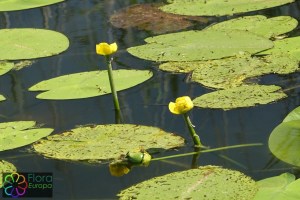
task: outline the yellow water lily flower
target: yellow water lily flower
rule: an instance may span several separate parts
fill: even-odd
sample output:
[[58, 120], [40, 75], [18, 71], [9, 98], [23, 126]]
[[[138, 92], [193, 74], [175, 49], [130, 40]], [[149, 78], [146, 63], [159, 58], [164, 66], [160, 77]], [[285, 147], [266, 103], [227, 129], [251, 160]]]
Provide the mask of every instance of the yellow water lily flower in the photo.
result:
[[174, 102], [170, 102], [169, 105], [169, 109], [171, 113], [176, 114], [184, 114], [191, 110], [194, 106], [192, 101], [189, 96], [184, 96], [176, 99], [175, 104]]
[[97, 54], [105, 56], [110, 55], [116, 52], [118, 48], [117, 44], [115, 43], [110, 44], [106, 43], [102, 42], [104, 43], [100, 43], [96, 45], [96, 52]]

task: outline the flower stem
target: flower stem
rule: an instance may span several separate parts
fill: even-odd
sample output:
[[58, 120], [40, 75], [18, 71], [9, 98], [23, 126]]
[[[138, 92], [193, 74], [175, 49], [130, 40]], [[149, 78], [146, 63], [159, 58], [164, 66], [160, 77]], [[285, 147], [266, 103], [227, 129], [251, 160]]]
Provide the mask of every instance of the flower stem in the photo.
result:
[[111, 60], [109, 55], [105, 56], [107, 64], [108, 69], [108, 73], [110, 85], [111, 90], [113, 97], [114, 106], [116, 111], [116, 113], [120, 118], [120, 109], [117, 93], [115, 89], [113, 75], [112, 69], [112, 65]]
[[188, 115], [187, 114], [186, 112], [185, 114], [183, 114], [184, 119], [189, 131], [195, 145], [195, 147], [202, 148], [208, 148], [206, 147], [201, 143], [200, 138], [195, 131], [193, 127], [193, 125]]

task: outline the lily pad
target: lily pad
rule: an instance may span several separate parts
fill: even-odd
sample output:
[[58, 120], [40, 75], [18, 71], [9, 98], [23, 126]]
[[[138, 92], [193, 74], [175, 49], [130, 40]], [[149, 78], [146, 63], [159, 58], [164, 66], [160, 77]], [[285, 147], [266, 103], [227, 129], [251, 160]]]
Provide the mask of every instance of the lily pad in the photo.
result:
[[297, 20], [289, 16], [282, 16], [270, 18], [261, 15], [258, 15], [254, 16], [248, 16], [237, 18], [219, 23], [215, 24], [207, 29], [220, 30], [233, 30], [231, 29], [239, 30], [243, 30], [252, 32], [267, 38], [271, 38], [291, 31], [296, 28], [298, 24]]
[[254, 0], [256, 1], [250, 0], [194, 0], [167, 0], [170, 4], [160, 7], [163, 11], [171, 13], [184, 15], [201, 16], [217, 16], [232, 15], [236, 13], [241, 13], [259, 10], [278, 6], [294, 2], [294, 0]]
[[290, 164], [300, 167], [300, 159], [299, 155], [300, 149], [300, 120], [292, 120], [294, 121], [289, 121], [279, 124], [272, 132], [269, 138], [269, 143], [268, 141], [270, 151], [279, 159]]
[[188, 31], [161, 35], [145, 39], [148, 44], [128, 48], [129, 53], [137, 57], [148, 60], [159, 61], [192, 61], [216, 59], [237, 55], [242, 52], [247, 52], [251, 54], [273, 47], [273, 43], [269, 40], [260, 36], [246, 31], [236, 30], [206, 30], [202, 31]]
[[7, 11], [13, 11], [27, 9], [40, 7], [49, 5], [65, 1], [63, 0], [49, 0], [45, 1], [37, 0], [26, 0], [28, 1], [20, 0], [1, 0], [0, 3], [0, 12]]
[[121, 154], [126, 154], [129, 150], [141, 148], [153, 153], [159, 151], [159, 149], [169, 149], [182, 146], [184, 145], [184, 139], [155, 127], [129, 124], [109, 124], [107, 125], [97, 125], [90, 127], [82, 127], [76, 128], [64, 133], [50, 136], [34, 144], [34, 149], [39, 153], [43, 154], [44, 156], [58, 159], [73, 160], [88, 160], [90, 161], [95, 160], [99, 161], [104, 160], [110, 160], [115, 159], [116, 161]]
[[17, 170], [15, 166], [11, 163], [8, 162], [4, 160], [0, 160], [0, 181], [1, 179], [0, 184], [0, 188], [2, 188], [3, 179], [2, 175], [3, 177], [3, 173], [7, 173], [16, 172]]
[[15, 121], [17, 122], [12, 122], [0, 123], [0, 151], [17, 148], [20, 147], [30, 144], [40, 139], [49, 135], [54, 130], [50, 128], [42, 128], [36, 127], [36, 123], [33, 121]]
[[7, 99], [2, 95], [0, 93], [0, 101], [3, 101]]
[[12, 69], [14, 68], [14, 63], [8, 62], [1, 62], [0, 60], [0, 76], [8, 72]]
[[[94, 71], [78, 73], [66, 75], [58, 77], [43, 81], [29, 88], [29, 91], [47, 91], [37, 95], [37, 98], [42, 99], [54, 99], [59, 100], [72, 99], [76, 99], [92, 97], [103, 95], [111, 93], [107, 70], [100, 71]], [[117, 91], [123, 90], [137, 85], [151, 78], [153, 74], [151, 71], [143, 70], [113, 70], [114, 77], [114, 81], [115, 85]]]
[[204, 166], [197, 169], [192, 169], [184, 171], [171, 173], [163, 176], [157, 177], [151, 179], [137, 184], [121, 191], [118, 195], [120, 200], [139, 199], [147, 200], [154, 199], [158, 200], [173, 199], [186, 199], [225, 200], [234, 200], [232, 199], [241, 200], [252, 200], [258, 189], [255, 182], [249, 177], [237, 171], [225, 169], [217, 166]]
[[274, 54], [272, 55], [284, 54], [288, 54], [290, 55], [299, 61], [300, 59], [300, 37], [290, 37], [292, 38], [287, 38], [280, 40], [278, 40], [274, 41], [274, 48], [264, 51], [261, 52], [256, 55]]
[[110, 21], [113, 26], [120, 28], [125, 28], [124, 29], [132, 27], [136, 27], [141, 30], [147, 30], [152, 32], [155, 34], [160, 34], [168, 32], [172, 32], [184, 29], [194, 25], [195, 20], [198, 24], [200, 23], [204, 24], [208, 23], [208, 18], [200, 17], [192, 17], [177, 15], [166, 13], [157, 8], [160, 4], [137, 4], [120, 10], [115, 13], [110, 17]]
[[68, 48], [69, 44], [68, 38], [64, 35], [58, 32], [50, 30], [43, 29], [23, 28], [16, 28], [12, 29], [0, 29], [0, 38], [4, 38], [0, 40], [0, 60], [11, 60], [30, 59], [51, 56], [58, 54], [64, 51]]
[[287, 115], [283, 121], [283, 122], [287, 122], [296, 120], [300, 120], [300, 106], [298, 107], [293, 110]]
[[277, 176], [261, 180], [257, 182], [259, 189], [254, 199], [252, 200], [296, 200], [300, 199], [300, 179], [295, 180], [295, 176], [292, 174], [288, 173], [284, 173], [279, 176]]
[[247, 107], [254, 106], [258, 104], [266, 104], [287, 97], [287, 95], [281, 91], [279, 86], [272, 85], [268, 86], [264, 85], [243, 85], [243, 86], [222, 90], [217, 91], [205, 94], [201, 96], [196, 98], [193, 100], [194, 106], [205, 108], [218, 108], [226, 110], [236, 108]]

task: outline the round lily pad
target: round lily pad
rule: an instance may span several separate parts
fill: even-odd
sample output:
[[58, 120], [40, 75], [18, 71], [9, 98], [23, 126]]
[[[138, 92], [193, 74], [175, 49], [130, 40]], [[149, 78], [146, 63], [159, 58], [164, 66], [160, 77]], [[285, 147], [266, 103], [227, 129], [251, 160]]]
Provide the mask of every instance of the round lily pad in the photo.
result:
[[250, 0], [191, 0], [167, 0], [170, 4], [160, 7], [163, 11], [171, 13], [184, 15], [201, 16], [216, 16], [231, 15], [237, 13], [241, 13], [264, 9], [278, 6], [293, 2], [295, 0], [254, 0], [256, 1]]
[[13, 11], [27, 9], [39, 7], [45, 6], [61, 2], [65, 1], [63, 0], [49, 0], [45, 1], [37, 0], [25, 0], [27, 1], [21, 0], [1, 0], [0, 3], [0, 12], [3, 11]]
[[269, 138], [269, 143], [268, 141], [270, 151], [279, 159], [290, 164], [300, 167], [300, 159], [299, 155], [300, 147], [300, 120], [292, 120], [294, 121], [290, 121], [284, 122], [278, 125], [272, 132]]
[[69, 44], [68, 38], [64, 35], [58, 32], [50, 30], [43, 29], [23, 28], [16, 28], [12, 29], [0, 29], [0, 38], [2, 38], [0, 41], [0, 60], [11, 60], [30, 59], [51, 56], [58, 54], [64, 51], [68, 48]]
[[233, 29], [249, 31], [265, 37], [268, 38], [275, 37], [282, 34], [289, 32], [296, 28], [298, 24], [297, 20], [289, 16], [282, 16], [270, 18], [260, 15], [257, 15], [253, 16], [248, 16], [237, 18], [219, 23], [215, 24], [207, 29], [220, 30], [231, 30]]
[[171, 173], [163, 176], [157, 177], [151, 179], [137, 184], [121, 191], [118, 195], [121, 200], [137, 199], [150, 200], [154, 199], [158, 200], [173, 199], [194, 199], [217, 200], [252, 200], [258, 189], [254, 180], [238, 171], [230, 170], [215, 166], [204, 166], [197, 169], [192, 169], [184, 171]]
[[287, 97], [287, 95], [281, 91], [279, 86], [272, 85], [268, 86], [264, 85], [243, 85], [243, 86], [226, 89], [208, 93], [196, 98], [193, 100], [194, 106], [205, 108], [218, 108], [226, 110], [235, 108], [246, 107], [254, 106], [258, 104], [266, 104]]
[[[76, 99], [92, 97], [103, 95], [111, 93], [110, 85], [107, 70], [103, 70], [101, 71], [94, 71], [78, 73], [66, 75], [58, 77], [43, 81], [29, 88], [29, 91], [46, 91], [36, 96], [41, 99], [54, 99], [59, 100], [72, 99]], [[137, 85], [151, 78], [154, 74], [150, 71], [144, 70], [113, 70], [114, 79], [114, 83], [117, 91], [123, 90]]]
[[142, 148], [151, 153], [159, 151], [159, 149], [169, 149], [182, 146], [184, 145], [184, 139], [155, 127], [129, 124], [109, 124], [107, 125], [99, 125], [76, 128], [64, 133], [50, 136], [34, 144], [34, 149], [39, 153], [43, 154], [44, 156], [58, 159], [73, 160], [99, 160], [97, 161], [106, 160], [118, 159], [121, 154], [126, 154], [129, 150]]
[[35, 126], [36, 122], [32, 121], [15, 121], [17, 122], [12, 122], [0, 123], [0, 151], [17, 148], [20, 147], [30, 144], [42, 138], [47, 136], [52, 133], [53, 129], [49, 128], [40, 128]]
[[4, 160], [0, 160], [0, 181], [1, 179], [0, 184], [0, 188], [2, 188], [3, 179], [2, 175], [3, 177], [3, 173], [7, 173], [16, 172], [17, 170], [15, 166], [11, 163]]

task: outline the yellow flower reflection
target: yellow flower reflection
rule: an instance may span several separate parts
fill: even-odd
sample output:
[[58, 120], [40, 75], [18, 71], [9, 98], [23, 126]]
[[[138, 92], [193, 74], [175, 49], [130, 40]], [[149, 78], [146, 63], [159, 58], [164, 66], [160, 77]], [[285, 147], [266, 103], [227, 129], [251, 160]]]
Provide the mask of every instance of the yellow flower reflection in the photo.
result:
[[128, 167], [125, 163], [121, 163], [115, 162], [117, 163], [110, 163], [109, 165], [109, 169], [112, 176], [116, 176], [119, 177], [129, 173], [130, 172], [130, 168], [128, 168]]
[[176, 99], [175, 104], [174, 102], [170, 102], [169, 105], [169, 109], [171, 113], [176, 114], [184, 114], [191, 110], [193, 107], [194, 106], [192, 101], [189, 96], [184, 96]]
[[100, 43], [96, 45], [96, 53], [100, 55], [107, 56], [112, 54], [116, 52], [118, 47], [116, 43], [111, 43], [113, 44], [103, 43], [105, 42], [101, 43]]

